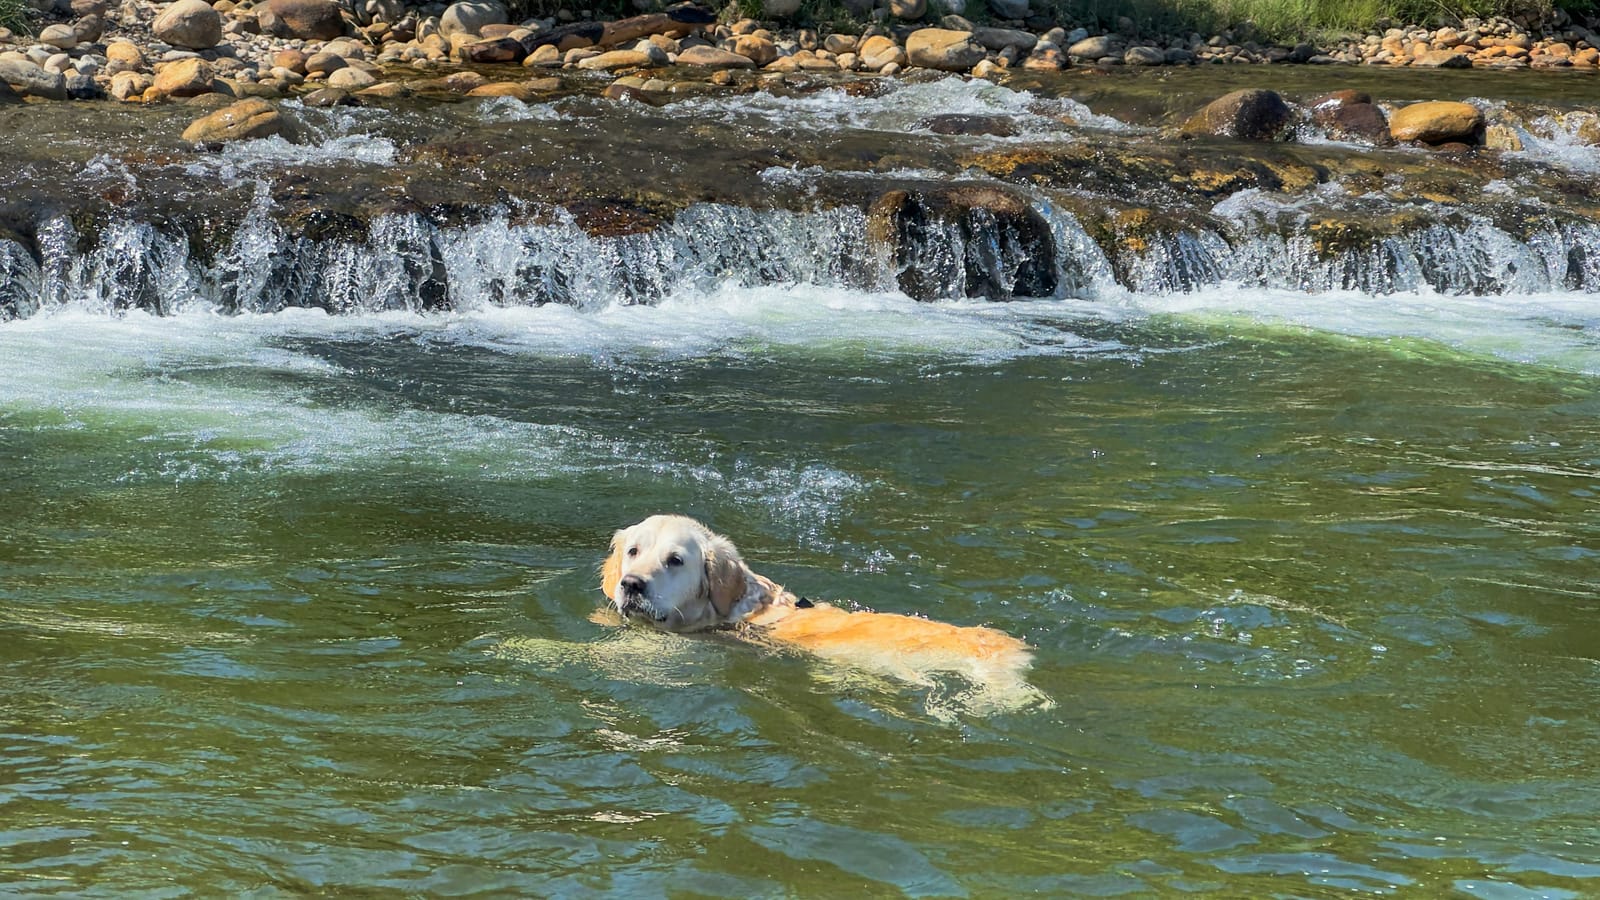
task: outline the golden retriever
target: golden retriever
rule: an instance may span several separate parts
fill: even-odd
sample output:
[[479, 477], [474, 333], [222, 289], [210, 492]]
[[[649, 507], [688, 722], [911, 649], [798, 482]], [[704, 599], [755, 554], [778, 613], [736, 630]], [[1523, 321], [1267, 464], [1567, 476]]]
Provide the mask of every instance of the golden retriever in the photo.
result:
[[972, 687], [956, 702], [962, 711], [985, 713], [1054, 705], [1022, 677], [1032, 662], [1031, 650], [1021, 640], [991, 628], [954, 625], [905, 615], [850, 611], [800, 598], [748, 567], [733, 544], [691, 517], [659, 514], [615, 533], [601, 572], [601, 588], [617, 614], [626, 620], [677, 633], [724, 629], [746, 640], [801, 650], [830, 663], [936, 689], [935, 673], [957, 675]]

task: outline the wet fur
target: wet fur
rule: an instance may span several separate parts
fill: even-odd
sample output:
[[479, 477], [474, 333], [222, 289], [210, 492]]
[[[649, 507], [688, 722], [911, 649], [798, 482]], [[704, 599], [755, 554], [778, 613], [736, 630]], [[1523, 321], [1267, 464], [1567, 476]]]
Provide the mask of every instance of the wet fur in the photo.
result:
[[[986, 626], [962, 626], [899, 614], [850, 611], [824, 603], [802, 605], [793, 593], [749, 569], [732, 543], [695, 520], [681, 516], [655, 516], [615, 534], [601, 569], [601, 587], [617, 614], [665, 631], [700, 631], [723, 628], [738, 637], [775, 648], [799, 650], [846, 670], [875, 674], [918, 686], [938, 688], [937, 675], [956, 675], [973, 688], [957, 696], [957, 706], [968, 712], [997, 712], [1051, 704], [1048, 698], [1024, 680], [1033, 653], [1021, 640]], [[700, 560], [698, 580], [686, 581], [664, 562], [673, 557]], [[632, 575], [632, 599], [622, 580]]]

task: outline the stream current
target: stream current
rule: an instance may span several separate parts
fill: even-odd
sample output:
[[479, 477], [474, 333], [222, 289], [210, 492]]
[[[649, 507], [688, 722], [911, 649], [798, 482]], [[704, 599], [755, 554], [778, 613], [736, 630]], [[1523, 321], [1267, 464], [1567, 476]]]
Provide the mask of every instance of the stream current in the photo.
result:
[[[131, 161], [118, 136], [57, 137], [83, 188], [124, 182], [133, 198], [174, 170], [247, 197], [220, 252], [202, 252], [166, 219], [128, 211], [90, 230], [63, 209], [41, 152], [0, 175], [9, 199], [36, 190], [42, 213], [0, 268], [0, 468], [0, 893], [21, 896], [963, 896], [1060, 895], [1587, 897], [1600, 890], [1600, 624], [1600, 323], [1591, 282], [1552, 274], [1564, 254], [1490, 221], [1448, 232], [1465, 257], [1440, 270], [1436, 242], [1408, 239], [1417, 265], [1379, 284], [1293, 269], [1294, 240], [1262, 228], [1263, 251], [1239, 233], [1304, 201], [1261, 189], [1237, 192], [1200, 211], [1229, 227], [1132, 266], [1111, 257], [1048, 187], [1029, 195], [1055, 233], [1064, 278], [1048, 299], [912, 301], [856, 253], [866, 226], [847, 206], [756, 214], [712, 197], [652, 234], [597, 238], [565, 221], [444, 223], [392, 213], [364, 239], [307, 245], [270, 215], [284, 172], [385, 171], [408, 153], [383, 114], [303, 111], [320, 131], [307, 143], [259, 142], [188, 160]], [[693, 514], [734, 539], [754, 568], [809, 597], [1005, 630], [1037, 648], [1032, 680], [1055, 706], [991, 717], [962, 708], [960, 684], [908, 687], [718, 637], [661, 635], [595, 624], [597, 567], [612, 530], [661, 510]], [[1085, 90], [909, 84], [885, 97], [734, 98], [607, 113], [588, 103], [462, 106], [438, 114], [505, 128], [604, 129], [610, 117], [666, 116], [684, 127], [812, 129], [839, 165], [792, 159], [730, 175], [799, 194], [826, 178], [968, 179], [931, 146], [929, 168], [878, 170], [847, 150], [882, 133], [937, 143], [915, 123], [936, 111], [1006, 115], [1021, 124], [1016, 138], [956, 138], [988, 151], [1048, 140], [1159, 142], [1144, 110], [1173, 100], [1132, 78]], [[1501, 183], [1593, 176], [1600, 151], [1534, 128]], [[448, 305], [418, 304], [396, 256], [409, 227], [444, 252]]]

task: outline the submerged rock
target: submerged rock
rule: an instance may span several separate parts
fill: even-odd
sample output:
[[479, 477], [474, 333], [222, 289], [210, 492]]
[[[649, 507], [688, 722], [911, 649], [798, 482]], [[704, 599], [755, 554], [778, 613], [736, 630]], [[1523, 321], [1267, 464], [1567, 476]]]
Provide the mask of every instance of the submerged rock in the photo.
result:
[[1213, 101], [1185, 122], [1180, 128], [1184, 133], [1260, 141], [1280, 140], [1292, 136], [1293, 118], [1291, 107], [1276, 92], [1262, 89], [1246, 89], [1233, 92]]
[[898, 287], [919, 302], [958, 297], [981, 297], [1006, 301], [1018, 296], [1053, 296], [1057, 285], [1055, 241], [1047, 221], [1024, 199], [1010, 190], [988, 186], [950, 185], [886, 192], [873, 202], [868, 212], [868, 235], [877, 250], [887, 256], [895, 269]]
[[967, 114], [937, 114], [923, 119], [917, 123], [918, 127], [924, 128], [935, 134], [948, 135], [988, 135], [1004, 137], [1011, 137], [1017, 133], [1014, 123], [1005, 117]]

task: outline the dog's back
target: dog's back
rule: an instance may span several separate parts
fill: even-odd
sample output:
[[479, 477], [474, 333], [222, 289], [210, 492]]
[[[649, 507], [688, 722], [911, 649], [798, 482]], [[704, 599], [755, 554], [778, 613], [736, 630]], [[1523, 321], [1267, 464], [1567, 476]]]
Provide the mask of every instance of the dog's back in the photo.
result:
[[794, 609], [766, 625], [757, 617], [751, 620], [759, 640], [799, 649], [825, 660], [923, 686], [935, 686], [934, 674], [954, 674], [973, 687], [959, 698], [960, 705], [970, 711], [999, 712], [1049, 705], [1048, 699], [1023, 678], [1032, 661], [1032, 652], [1021, 640], [991, 628], [956, 625], [898, 614], [847, 611], [830, 605], [820, 604], [810, 608]]

